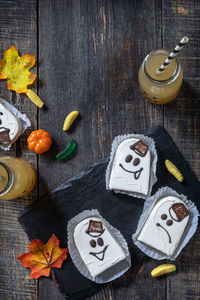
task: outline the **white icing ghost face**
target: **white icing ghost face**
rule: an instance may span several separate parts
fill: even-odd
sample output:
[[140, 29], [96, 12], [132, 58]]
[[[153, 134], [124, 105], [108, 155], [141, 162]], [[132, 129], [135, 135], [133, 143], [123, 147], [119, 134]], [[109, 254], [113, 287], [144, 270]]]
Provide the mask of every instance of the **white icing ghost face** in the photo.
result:
[[149, 188], [150, 166], [150, 152], [147, 145], [146, 145], [141, 141], [137, 139], [132, 138], [124, 141], [120, 144], [115, 154], [110, 177], [109, 186], [110, 189], [131, 192], [135, 192], [140, 194], [147, 195]]
[[189, 212], [184, 202], [177, 198], [172, 196], [168, 196], [158, 201], [152, 210], [149, 216], [138, 237], [138, 240], [166, 254], [169, 256], [173, 255], [178, 245], [183, 234], [189, 219]]
[[126, 257], [124, 250], [112, 235], [103, 223], [101, 219], [96, 217], [94, 218], [88, 218], [79, 223], [75, 228], [74, 233], [74, 241], [82, 259], [91, 275], [95, 277], [122, 260]]
[[21, 124], [19, 120], [3, 105], [0, 102], [0, 142], [3, 143], [9, 143], [13, 141], [21, 131]]

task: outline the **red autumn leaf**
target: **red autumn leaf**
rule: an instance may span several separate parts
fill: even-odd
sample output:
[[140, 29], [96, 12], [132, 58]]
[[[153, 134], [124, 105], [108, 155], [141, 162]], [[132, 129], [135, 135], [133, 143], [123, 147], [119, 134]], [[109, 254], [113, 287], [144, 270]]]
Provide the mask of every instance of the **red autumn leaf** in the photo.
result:
[[39, 239], [33, 240], [28, 249], [30, 249], [30, 252], [22, 254], [18, 258], [22, 263], [23, 267], [28, 267], [32, 270], [31, 271], [30, 277], [38, 279], [40, 276], [44, 276], [49, 277], [51, 269], [52, 268], [54, 267], [61, 268], [62, 266], [63, 261], [67, 258], [67, 248], [60, 248], [59, 245], [59, 239], [53, 234], [52, 236], [47, 243], [48, 244], [43, 244]]

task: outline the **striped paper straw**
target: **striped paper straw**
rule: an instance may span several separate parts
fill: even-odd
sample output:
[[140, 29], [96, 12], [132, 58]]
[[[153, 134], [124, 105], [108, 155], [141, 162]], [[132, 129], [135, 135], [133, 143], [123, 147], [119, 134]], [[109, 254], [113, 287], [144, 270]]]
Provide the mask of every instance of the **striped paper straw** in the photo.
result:
[[173, 52], [171, 52], [169, 56], [158, 70], [160, 72], [164, 71], [167, 66], [169, 65], [173, 58], [177, 56], [179, 52], [189, 40], [189, 38], [187, 37], [183, 37], [179, 43], [180, 44], [176, 45], [175, 50], [174, 48]]

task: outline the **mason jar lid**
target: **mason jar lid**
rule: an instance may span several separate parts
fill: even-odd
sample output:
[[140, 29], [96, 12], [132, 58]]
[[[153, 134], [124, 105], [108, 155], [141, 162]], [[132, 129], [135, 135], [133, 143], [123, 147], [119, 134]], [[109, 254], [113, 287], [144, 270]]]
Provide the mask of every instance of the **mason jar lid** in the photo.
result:
[[[143, 71], [147, 78], [155, 83], [160, 84], [169, 84], [176, 80], [180, 73], [180, 65], [178, 59], [175, 57], [173, 60], [173, 66], [175, 61], [175, 67], [173, 73], [169, 77], [162, 79], [163, 75], [162, 77], [161, 75], [159, 79], [159, 72], [157, 78], [153, 77], [152, 76], [148, 70], [148, 63], [149, 61], [152, 57], [153, 56], [165, 54], [167, 59], [168, 55], [169, 57], [170, 52], [169, 50], [163, 49], [159, 49], [155, 50], [152, 50], [145, 58], [142, 65]], [[158, 69], [164, 61], [163, 59], [162, 62], [155, 67]], [[166, 70], [167, 72], [167, 67]], [[163, 72], [165, 72], [164, 70]]]
[[0, 196], [1, 196], [6, 193], [10, 190], [13, 184], [13, 174], [9, 167], [4, 163], [5, 162], [0, 161]]

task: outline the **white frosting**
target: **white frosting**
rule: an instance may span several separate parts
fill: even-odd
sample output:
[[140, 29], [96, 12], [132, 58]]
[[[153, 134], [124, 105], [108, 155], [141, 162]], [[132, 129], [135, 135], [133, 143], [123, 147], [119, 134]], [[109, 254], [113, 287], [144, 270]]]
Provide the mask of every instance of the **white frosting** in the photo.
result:
[[[144, 157], [140, 156], [130, 149], [130, 146], [134, 144], [139, 141], [139, 139], [131, 138], [122, 142], [117, 149], [113, 162], [112, 169], [110, 177], [109, 188], [115, 190], [119, 190], [138, 193], [146, 195], [148, 194], [149, 187], [150, 167], [150, 153], [149, 149]], [[129, 172], [136, 172], [142, 169], [138, 179], [134, 179], [134, 173]], [[136, 166], [133, 165], [133, 162], [137, 157], [141, 162]], [[128, 155], [132, 155], [132, 160], [129, 162], [124, 161]], [[122, 164], [123, 168], [119, 165]], [[140, 173], [136, 173], [137, 176]], [[127, 171], [123, 170], [126, 169]]]
[[[119, 243], [107, 228], [104, 224], [101, 219], [96, 217], [91, 217], [93, 218], [88, 218], [79, 223], [75, 228], [74, 233], [74, 240], [77, 248], [83, 261], [88, 269], [88, 270], [93, 277], [95, 277], [114, 265], [126, 258], [125, 252]], [[104, 230], [102, 234], [98, 237], [90, 236], [86, 231], [88, 228], [90, 220], [101, 222]], [[98, 245], [98, 238], [103, 239], [104, 244], [101, 246]], [[96, 243], [96, 247], [91, 247], [90, 242], [93, 239]], [[91, 254], [91, 252], [96, 254], [100, 259]], [[100, 235], [98, 234], [92, 233], [92, 235]], [[104, 252], [104, 257], [102, 256]]]
[[[175, 213], [171, 208], [173, 204], [178, 203], [182, 203], [185, 207], [188, 211], [188, 209], [184, 202], [176, 197], [172, 196], [167, 196], [157, 202], [153, 208], [142, 229], [137, 239], [142, 242], [168, 255], [169, 256], [173, 255], [179, 243], [188, 222], [189, 218], [189, 214], [179, 222]], [[173, 222], [169, 227], [166, 222], [170, 220]], [[168, 217], [164, 220], [160, 216], [164, 214]], [[160, 224], [162, 226], [157, 226], [156, 224]]]
[[[5, 106], [0, 103], [0, 113], [3, 113], [1, 114], [0, 115], [0, 133], [6, 130], [4, 128], [9, 129], [9, 135], [11, 142], [17, 138], [20, 134], [22, 130], [21, 124], [20, 120], [9, 111]], [[7, 142], [6, 140], [5, 142]]]

